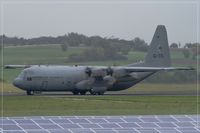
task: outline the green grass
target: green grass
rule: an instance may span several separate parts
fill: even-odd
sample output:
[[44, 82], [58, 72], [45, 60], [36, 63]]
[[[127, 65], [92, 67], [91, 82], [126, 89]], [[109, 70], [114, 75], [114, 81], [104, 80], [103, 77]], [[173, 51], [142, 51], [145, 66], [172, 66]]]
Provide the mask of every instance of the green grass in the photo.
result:
[[66, 63], [67, 58], [70, 54], [77, 53], [78, 53], [84, 49], [85, 48], [81, 48], [75, 47], [77, 48], [70, 47], [67, 52], [62, 52], [61, 49], [60, 45], [42, 45], [40, 46], [34, 45], [32, 46], [24, 46], [12, 47], [8, 47], [4, 48], [4, 64], [54, 64], [58, 63], [63, 64], [65, 61]]
[[3, 72], [4, 81], [8, 83], [10, 83], [19, 75], [22, 70], [23, 69], [4, 69]]
[[173, 59], [184, 59], [184, 56], [181, 50], [171, 50], [170, 52], [172, 60]]
[[[154, 83], [155, 84], [151, 83], [139, 83], [141, 84], [137, 84], [137, 85], [132, 87], [128, 89], [123, 91], [119, 91], [119, 93], [136, 94], [154, 94], [158, 93], [163, 94], [195, 94], [197, 91], [197, 85], [195, 84], [169, 84], [165, 83], [161, 84], [162, 83], [158, 84]], [[116, 93], [118, 93], [117, 91]]]
[[49, 115], [143, 115], [147, 115], [155, 114], [153, 115], [166, 114], [197, 114], [197, 97], [189, 96], [162, 96], [164, 97], [158, 96], [76, 96], [78, 97], [72, 96], [54, 97], [32, 96], [4, 96], [3, 99], [3, 108], [2, 106], [4, 116], [16, 116]]
[[[197, 114], [197, 107], [199, 107], [199, 101], [197, 106], [197, 96], [145, 96], [127, 95], [117, 96], [119, 95], [111, 96], [107, 95], [101, 96], [92, 96], [88, 95], [84, 96], [62, 95], [58, 96], [46, 95], [42, 95], [28, 96], [5, 96], [1, 97], [0, 102], [3, 98], [3, 106], [0, 107], [3, 112], [4, 116], [24, 116], [47, 115], [149, 115], [182, 114]], [[186, 94], [191, 92], [196, 93], [197, 89], [195, 84], [140, 84], [129, 89], [123, 91], [113, 92], [111, 93], [118, 94], [146, 94], [159, 93], [163, 94], [170, 93]], [[3, 93], [16, 93], [25, 94], [25, 92], [13, 86], [9, 83], [4, 83], [3, 88]]]

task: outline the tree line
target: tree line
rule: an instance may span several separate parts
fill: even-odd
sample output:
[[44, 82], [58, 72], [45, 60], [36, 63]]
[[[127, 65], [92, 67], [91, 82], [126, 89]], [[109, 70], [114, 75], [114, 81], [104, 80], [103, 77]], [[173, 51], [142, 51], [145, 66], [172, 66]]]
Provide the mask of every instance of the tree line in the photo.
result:
[[199, 54], [200, 56], [200, 49], [199, 51], [200, 46], [200, 43], [187, 43], [182, 47], [184, 48], [180, 48], [181, 44], [179, 43], [172, 43], [170, 46], [170, 48], [174, 49], [178, 49], [182, 51], [184, 58], [188, 59], [191, 58], [192, 58], [194, 61]]
[[[97, 36], [93, 36], [89, 37], [85, 35], [72, 32], [64, 35], [55, 37], [49, 36], [44, 36], [35, 38], [31, 38], [27, 39], [22, 37], [9, 37], [5, 35], [0, 35], [0, 42], [3, 42], [4, 45], [12, 45], [16, 46], [29, 45], [38, 45], [45, 44], [49, 45], [54, 44], [60, 44], [61, 48], [63, 52], [67, 51], [68, 47], [73, 47], [84, 46], [88, 48], [86, 49], [82, 53], [74, 54], [69, 56], [69, 61], [78, 61], [76, 62], [83, 61], [114, 60], [126, 60], [128, 56], [126, 56], [129, 52], [130, 50], [137, 51], [146, 52], [148, 48], [148, 46], [146, 42], [142, 39], [138, 37], [135, 37], [135, 38], [131, 40], [127, 40], [116, 38], [109, 38]], [[200, 50], [196, 50], [200, 48], [200, 43], [186, 43], [181, 49], [181, 44], [179, 43], [172, 43], [170, 46], [171, 49], [177, 49], [182, 51], [183, 55], [185, 58], [189, 58], [196, 59], [197, 56], [200, 55]], [[1, 49], [2, 45], [0, 45]]]
[[31, 45], [50, 44], [67, 44], [70, 46], [91, 46], [106, 45], [109, 43], [120, 43], [125, 45], [129, 45], [133, 46], [136, 50], [146, 51], [147, 49], [145, 48], [149, 46], [147, 44], [144, 40], [137, 37], [135, 39], [131, 40], [127, 40], [116, 38], [109, 38], [97, 36], [93, 36], [89, 37], [85, 35], [72, 32], [64, 35], [55, 37], [49, 36], [44, 36], [35, 38], [31, 38], [27, 39], [22, 37], [9, 37], [5, 35], [0, 35], [0, 40], [1, 42], [3, 38], [3, 43], [6, 45]]
[[143, 51], [143, 52], [147, 51], [148, 47], [147, 43], [144, 40], [137, 37], [132, 40], [127, 40], [116, 38], [108, 38], [97, 36], [93, 36], [89, 37], [82, 34], [74, 33], [73, 32], [62, 36], [52, 37], [51, 36], [47, 37], [42, 37], [26, 39], [21, 37], [22, 38], [16, 37], [9, 37], [5, 36], [5, 35], [1, 36], [1, 40], [3, 39], [4, 46], [5, 45], [12, 45], [17, 46], [28, 45], [32, 45], [49, 44], [47, 45], [56, 44], [60, 44], [61, 48], [63, 52], [67, 51], [68, 47], [87, 47], [87, 49], [81, 53], [75, 54], [68, 57], [69, 61], [73, 61], [77, 62], [81, 61], [108, 60], [124, 60], [128, 58], [124, 55], [127, 55], [130, 50]]

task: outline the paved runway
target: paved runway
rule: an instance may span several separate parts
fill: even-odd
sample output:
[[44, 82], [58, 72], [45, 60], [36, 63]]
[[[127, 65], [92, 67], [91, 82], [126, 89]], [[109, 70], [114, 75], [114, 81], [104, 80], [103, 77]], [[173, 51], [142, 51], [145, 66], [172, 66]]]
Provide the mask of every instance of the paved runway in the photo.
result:
[[[106, 96], [197, 96], [197, 94], [198, 93], [178, 93], [180, 92], [172, 93], [156, 93], [158, 92], [154, 93], [114, 93], [111, 92], [103, 94]], [[41, 94], [34, 94], [34, 96], [57, 96], [59, 97], [62, 96], [60, 97], [65, 96], [76, 96], [69, 92], [44, 92]], [[3, 96], [27, 96], [26, 93], [11, 93], [5, 92], [7, 93], [3, 93]], [[85, 95], [89, 96], [98, 96], [96, 95], [91, 95], [89, 93]], [[0, 94], [2, 97], [2, 93], [0, 93]], [[200, 94], [198, 94], [199, 97], [200, 95]]]
[[5, 133], [45, 133], [200, 133], [200, 123], [198, 122], [198, 118], [200, 115], [162, 115], [152, 116], [148, 115], [146, 116], [43, 116], [21, 117], [1, 117], [1, 123], [0, 132]]

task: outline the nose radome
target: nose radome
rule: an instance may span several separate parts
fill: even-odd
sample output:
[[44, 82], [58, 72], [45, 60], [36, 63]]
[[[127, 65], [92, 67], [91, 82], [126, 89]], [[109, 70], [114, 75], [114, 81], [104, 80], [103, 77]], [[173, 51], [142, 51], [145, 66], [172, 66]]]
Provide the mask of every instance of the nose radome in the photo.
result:
[[14, 78], [13, 85], [19, 88], [23, 87], [22, 86], [22, 80], [18, 78], [16, 78], [15, 80]]

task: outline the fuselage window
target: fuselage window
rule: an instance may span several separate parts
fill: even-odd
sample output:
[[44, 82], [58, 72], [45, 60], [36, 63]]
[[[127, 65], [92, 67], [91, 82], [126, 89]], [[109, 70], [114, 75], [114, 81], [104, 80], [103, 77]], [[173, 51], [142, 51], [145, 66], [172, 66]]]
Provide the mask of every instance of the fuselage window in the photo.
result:
[[32, 81], [32, 78], [31, 77], [27, 77], [27, 81]]

